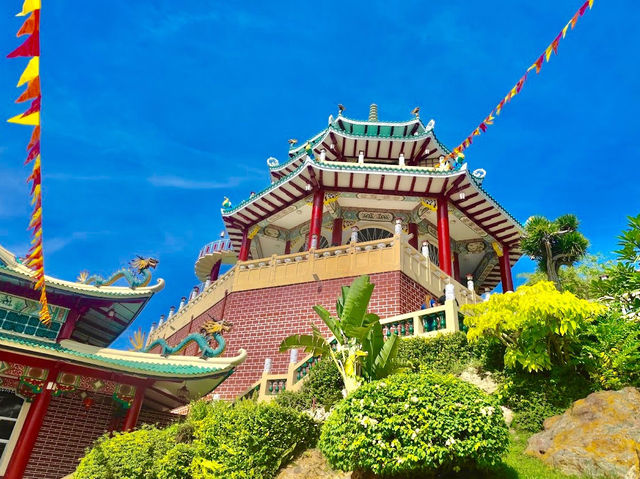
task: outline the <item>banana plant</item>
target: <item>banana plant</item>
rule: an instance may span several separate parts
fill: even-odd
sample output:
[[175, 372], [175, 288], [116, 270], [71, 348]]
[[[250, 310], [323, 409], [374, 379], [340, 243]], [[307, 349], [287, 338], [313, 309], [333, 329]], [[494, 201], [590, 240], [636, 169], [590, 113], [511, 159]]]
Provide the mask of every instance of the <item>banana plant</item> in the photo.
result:
[[367, 311], [374, 285], [370, 283], [368, 275], [363, 275], [353, 281], [350, 287], [344, 286], [336, 304], [337, 319], [333, 317], [324, 307], [317, 305], [312, 307], [336, 338], [331, 342], [324, 337], [316, 325], [312, 324], [312, 333], [308, 335], [298, 334], [287, 337], [280, 345], [281, 353], [290, 349], [302, 348], [309, 354], [331, 357], [340, 372], [347, 394], [357, 389], [363, 381], [371, 381], [385, 377], [405, 367], [397, 359], [399, 339], [395, 333], [385, 341], [379, 316]]

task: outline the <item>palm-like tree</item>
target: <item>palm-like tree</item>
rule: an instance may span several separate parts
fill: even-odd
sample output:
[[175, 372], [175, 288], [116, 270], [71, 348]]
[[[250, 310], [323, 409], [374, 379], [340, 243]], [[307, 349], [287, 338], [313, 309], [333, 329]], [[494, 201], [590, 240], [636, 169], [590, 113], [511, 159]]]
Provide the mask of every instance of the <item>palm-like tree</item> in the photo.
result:
[[370, 381], [385, 377], [405, 367], [396, 360], [399, 342], [398, 335], [392, 335], [385, 342], [379, 316], [367, 311], [374, 285], [369, 282], [369, 276], [363, 275], [353, 281], [350, 287], [342, 287], [342, 293], [336, 304], [337, 319], [333, 317], [326, 309], [319, 305], [313, 306], [316, 312], [334, 335], [336, 343], [326, 340], [319, 329], [312, 323], [312, 335], [294, 335], [287, 338], [280, 345], [280, 352], [296, 348], [303, 348], [307, 353], [331, 357], [341, 374], [346, 392], [350, 393], [359, 387], [363, 380]]
[[525, 233], [521, 242], [522, 251], [536, 261], [539, 269], [547, 275], [548, 279], [554, 283], [557, 289], [561, 289], [559, 274], [560, 267], [564, 265], [572, 265], [585, 256], [589, 242], [578, 230], [579, 221], [575, 215], [568, 214], [559, 217], [553, 221], [541, 216], [533, 216], [525, 223]]

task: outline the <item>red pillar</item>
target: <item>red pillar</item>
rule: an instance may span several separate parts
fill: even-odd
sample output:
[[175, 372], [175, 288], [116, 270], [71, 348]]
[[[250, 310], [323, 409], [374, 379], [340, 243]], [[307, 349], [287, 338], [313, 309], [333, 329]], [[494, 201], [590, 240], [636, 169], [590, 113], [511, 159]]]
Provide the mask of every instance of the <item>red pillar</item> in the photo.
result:
[[441, 196], [437, 198], [438, 238], [439, 259], [440, 267], [448, 276], [452, 276], [451, 254], [448, 212], [448, 202], [446, 197]]
[[333, 222], [332, 239], [331, 246], [339, 246], [342, 244], [343, 218], [335, 218]]
[[506, 245], [502, 245], [503, 255], [499, 258], [500, 262], [500, 266], [501, 278], [503, 288], [503, 292], [514, 291], [511, 269], [510, 260], [510, 248]]
[[57, 338], [57, 343], [65, 339], [70, 339], [78, 319], [85, 311], [70, 311], [69, 314], [60, 331]]
[[461, 283], [460, 271], [459, 256], [457, 252], [453, 252], [453, 272], [454, 278], [457, 282]]
[[286, 255], [291, 253], [291, 240], [287, 240], [285, 244], [285, 248], [284, 253]]
[[248, 238], [248, 228], [243, 231], [241, 247], [238, 258], [239, 261], [247, 261], [249, 254], [251, 239]]
[[314, 192], [309, 236], [308, 243], [308, 249], [311, 249], [314, 236], [314, 234], [319, 245], [319, 240], [320, 240], [322, 221], [322, 216], [324, 204], [324, 189], [319, 189]]
[[410, 222], [408, 224], [408, 233], [413, 236], [409, 241], [409, 245], [413, 246], [417, 251], [418, 249], [418, 226], [416, 223]]
[[49, 371], [43, 390], [36, 396], [29, 409], [9, 464], [3, 479], [21, 479], [26, 468], [45, 416], [51, 399], [51, 390], [45, 388], [50, 381], [55, 381], [58, 371], [54, 368]]
[[221, 259], [219, 259], [214, 265], [212, 268], [210, 275], [210, 280], [213, 282], [217, 280], [218, 279], [221, 265]]
[[145, 387], [141, 386], [137, 386], [135, 395], [132, 403], [126, 415], [123, 426], [123, 431], [130, 431], [134, 429], [137, 423], [138, 418], [142, 405], [144, 399], [144, 395]]

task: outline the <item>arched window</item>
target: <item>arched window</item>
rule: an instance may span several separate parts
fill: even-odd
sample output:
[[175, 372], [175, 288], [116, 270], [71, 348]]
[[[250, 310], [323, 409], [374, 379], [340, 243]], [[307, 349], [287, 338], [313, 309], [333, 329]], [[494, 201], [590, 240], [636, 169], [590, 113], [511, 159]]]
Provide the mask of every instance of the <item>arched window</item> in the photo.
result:
[[[318, 244], [316, 249], [322, 249], [329, 248], [330, 246], [328, 241], [324, 236], [320, 236]], [[303, 252], [308, 250], [308, 238], [306, 238], [299, 250], [299, 252]]]
[[394, 237], [392, 233], [386, 230], [379, 228], [373, 227], [368, 228], [364, 228], [358, 232], [358, 242], [365, 242], [389, 238]]
[[2, 461], [2, 457], [7, 446], [10, 440], [23, 404], [23, 399], [10, 392], [4, 391], [0, 391], [0, 462]]

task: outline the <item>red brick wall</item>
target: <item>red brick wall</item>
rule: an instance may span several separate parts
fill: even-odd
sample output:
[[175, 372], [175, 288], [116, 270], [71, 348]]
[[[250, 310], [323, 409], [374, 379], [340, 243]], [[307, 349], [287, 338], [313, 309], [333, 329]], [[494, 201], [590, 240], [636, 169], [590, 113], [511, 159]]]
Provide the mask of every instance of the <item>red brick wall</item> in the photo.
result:
[[[84, 456], [86, 448], [91, 446], [96, 439], [104, 433], [111, 430], [121, 430], [123, 418], [113, 418], [114, 406], [112, 396], [96, 395], [94, 404], [87, 411], [79, 398], [61, 396], [52, 398], [23, 478], [28, 479], [58, 479], [72, 473], [77, 466], [79, 459]], [[158, 423], [162, 425], [168, 424], [175, 416], [168, 413], [164, 413], [143, 409], [140, 414], [138, 424], [147, 423]]]
[[[312, 309], [312, 305], [321, 304], [335, 315], [335, 303], [343, 285], [350, 285], [352, 277], [324, 281], [320, 284], [315, 282], [264, 289], [230, 293], [226, 299], [224, 319], [234, 324], [230, 332], [223, 333], [228, 345], [224, 355], [236, 355], [239, 348], [247, 349], [248, 355], [246, 361], [223, 383], [215, 390], [224, 398], [232, 398], [243, 392], [262, 375], [265, 358], [272, 358], [272, 373], [286, 372], [289, 360], [289, 353], [278, 353], [278, 347], [282, 339], [292, 334], [309, 332], [311, 320], [318, 325], [325, 334], [330, 335], [328, 330]], [[424, 301], [426, 291], [400, 271], [370, 275], [375, 287], [370, 304], [370, 310], [383, 318], [418, 310]], [[219, 319], [223, 308], [224, 298], [202, 315], [194, 319], [192, 323], [182, 328], [167, 340], [170, 345], [175, 345], [190, 332], [197, 332], [201, 324], [212, 316]], [[187, 347], [186, 354], [196, 354], [196, 344]]]

